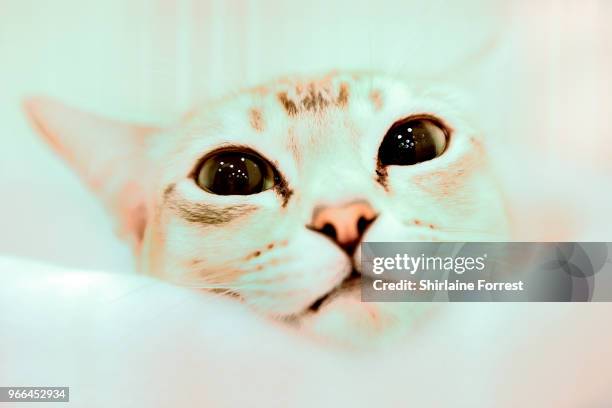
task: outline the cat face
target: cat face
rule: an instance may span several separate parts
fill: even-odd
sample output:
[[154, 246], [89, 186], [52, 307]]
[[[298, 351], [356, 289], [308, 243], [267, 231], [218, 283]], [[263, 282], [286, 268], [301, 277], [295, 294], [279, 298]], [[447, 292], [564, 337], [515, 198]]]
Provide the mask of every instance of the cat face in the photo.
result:
[[267, 315], [310, 323], [332, 314], [341, 319], [371, 319], [381, 305], [361, 304], [355, 277], [359, 276], [360, 241], [486, 241], [507, 239], [506, 213], [500, 191], [487, 165], [486, 152], [479, 133], [466, 122], [446, 91], [415, 87], [399, 79], [375, 75], [334, 74], [311, 80], [285, 80], [241, 93], [190, 112], [176, 128], [163, 130], [136, 127], [80, 114], [47, 100], [31, 100], [27, 106], [34, 122], [118, 215], [123, 230], [131, 234], [143, 272], [180, 284], [231, 295]]

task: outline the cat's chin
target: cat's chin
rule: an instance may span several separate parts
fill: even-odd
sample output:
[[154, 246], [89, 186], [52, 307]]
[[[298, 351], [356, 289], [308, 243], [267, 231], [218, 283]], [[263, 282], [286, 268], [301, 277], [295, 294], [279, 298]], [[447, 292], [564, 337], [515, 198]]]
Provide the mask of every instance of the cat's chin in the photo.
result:
[[310, 310], [302, 320], [301, 328], [305, 334], [334, 346], [346, 346], [356, 348], [371, 347], [389, 343], [406, 337], [414, 330], [418, 321], [426, 316], [431, 309], [430, 304], [408, 303], [384, 303], [362, 302], [360, 289], [358, 283], [347, 287], [342, 287], [333, 291], [321, 301], [316, 310]]

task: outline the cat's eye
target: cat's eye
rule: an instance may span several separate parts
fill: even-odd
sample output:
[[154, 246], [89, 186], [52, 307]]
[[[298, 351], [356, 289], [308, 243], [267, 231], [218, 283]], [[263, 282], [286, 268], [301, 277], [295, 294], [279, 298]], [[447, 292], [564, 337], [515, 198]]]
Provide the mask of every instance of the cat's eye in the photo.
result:
[[388, 130], [378, 150], [378, 158], [379, 162], [382, 166], [393, 165], [411, 165], [430, 160], [439, 156], [445, 151], [448, 141], [448, 132], [443, 126], [433, 119], [429, 118], [409, 118], [397, 122]]
[[266, 160], [254, 153], [241, 151], [222, 151], [211, 155], [204, 159], [196, 175], [196, 182], [203, 189], [209, 192], [220, 195], [246, 195], [255, 194], [270, 189], [277, 183], [278, 179], [274, 169]]

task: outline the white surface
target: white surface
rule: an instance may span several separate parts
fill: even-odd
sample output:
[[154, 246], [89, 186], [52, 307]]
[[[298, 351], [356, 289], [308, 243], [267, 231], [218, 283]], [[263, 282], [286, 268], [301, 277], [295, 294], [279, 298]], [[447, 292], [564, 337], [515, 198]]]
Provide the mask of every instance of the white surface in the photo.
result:
[[609, 406], [612, 328], [609, 324], [610, 304], [506, 303], [468, 303], [438, 304], [434, 317], [416, 328], [412, 337], [394, 347], [360, 353], [322, 349], [278, 327], [264, 323], [236, 304], [149, 278], [60, 268], [0, 256], [0, 321], [4, 332], [0, 339], [0, 384], [50, 384], [71, 386], [71, 406], [92, 408], [101, 407], [282, 406], [310, 407], [314, 406], [499, 407], [533, 406], [550, 408], [598, 407]]

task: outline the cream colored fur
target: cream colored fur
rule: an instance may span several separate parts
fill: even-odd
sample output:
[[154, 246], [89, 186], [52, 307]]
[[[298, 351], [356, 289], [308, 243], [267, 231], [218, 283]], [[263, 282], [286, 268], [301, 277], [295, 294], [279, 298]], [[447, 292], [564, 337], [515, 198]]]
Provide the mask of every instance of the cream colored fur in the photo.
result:
[[[359, 250], [351, 259], [326, 237], [307, 228], [316, 207], [338, 205], [355, 200], [366, 201], [379, 215], [363, 237], [363, 241], [490, 241], [508, 239], [507, 211], [500, 187], [490, 168], [483, 138], [476, 125], [469, 122], [461, 111], [461, 99], [440, 85], [426, 85], [377, 74], [332, 74], [320, 77], [285, 79], [237, 94], [195, 109], [171, 129], [158, 129], [115, 122], [79, 112], [48, 99], [33, 99], [26, 103], [27, 111], [41, 132], [86, 181], [118, 217], [120, 230], [131, 238], [142, 272], [181, 285], [236, 294], [242, 302], [266, 315], [291, 321], [307, 332], [352, 343], [410, 329], [420, 309], [410, 305], [362, 304], [355, 287], [325, 303], [316, 314], [308, 309], [312, 303], [343, 282], [353, 266], [359, 269]], [[206, 192], [195, 184], [192, 174], [201, 157], [222, 146], [246, 146], [262, 154], [285, 175], [292, 195], [285, 201], [271, 190], [248, 196], [220, 196]], [[424, 114], [435, 116], [451, 130], [448, 149], [436, 159], [413, 166], [388, 166], [385, 184], [377, 181], [377, 150], [388, 128], [399, 119]], [[176, 212], [176, 201], [195, 208], [211, 206], [221, 211], [237, 204], [255, 209], [220, 225], [187, 221]], [[283, 98], [298, 102], [309, 92], [318, 96], [324, 109], [293, 112], [283, 102]], [[347, 98], [335, 105], [334, 98]]]

